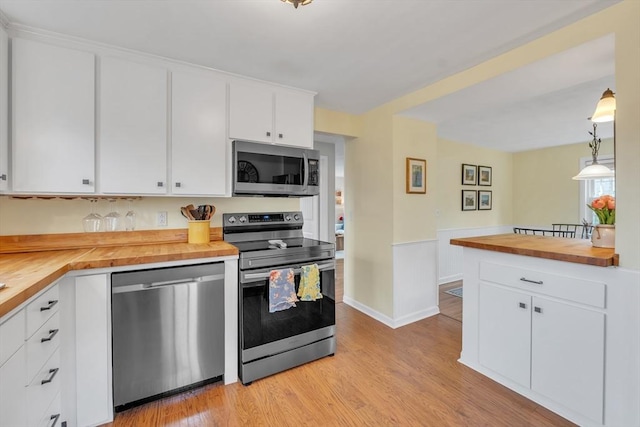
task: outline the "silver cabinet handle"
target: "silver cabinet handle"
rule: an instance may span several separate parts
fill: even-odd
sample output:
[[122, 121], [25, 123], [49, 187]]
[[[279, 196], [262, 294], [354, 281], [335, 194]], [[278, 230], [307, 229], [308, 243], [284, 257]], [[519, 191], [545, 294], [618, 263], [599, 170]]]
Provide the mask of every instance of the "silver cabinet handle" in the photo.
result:
[[48, 300], [48, 305], [40, 308], [40, 311], [44, 311], [49, 310], [58, 303], [58, 300], [50, 300], [49, 302]]
[[271, 136], [271, 132], [267, 131], [266, 134], [267, 137], [270, 137]]
[[519, 305], [520, 308], [526, 309], [527, 305], [524, 303], [520, 302]]
[[90, 185], [90, 180], [88, 179], [82, 179], [82, 184], [85, 185]]
[[283, 134], [281, 133], [279, 133], [279, 138], [282, 139], [283, 138]]
[[542, 313], [542, 308], [540, 307], [534, 307], [534, 311], [537, 313]]
[[58, 372], [59, 370], [59, 368], [54, 368], [56, 369], [50, 369], [49, 371], [50, 377], [46, 379], [41, 381], [41, 385], [43, 385], [52, 382], [52, 381]]
[[50, 425], [50, 427], [55, 427], [59, 419], [61, 414], [54, 414], [56, 415], [51, 415], [50, 420], [52, 422]]
[[521, 276], [520, 281], [523, 281], [529, 283], [541, 285], [543, 284], [543, 281], [537, 281], [524, 278], [526, 277], [522, 277]]
[[180, 188], [181, 186], [181, 182], [176, 182], [175, 185], [176, 188]]
[[0, 180], [5, 181], [7, 180], [7, 175], [5, 174], [1, 174], [0, 176]]
[[52, 329], [50, 330], [49, 331], [49, 336], [41, 339], [41, 343], [47, 342], [52, 340], [59, 331], [59, 329]]
[[163, 187], [164, 185], [164, 183], [160, 181], [157, 182], [157, 187]]

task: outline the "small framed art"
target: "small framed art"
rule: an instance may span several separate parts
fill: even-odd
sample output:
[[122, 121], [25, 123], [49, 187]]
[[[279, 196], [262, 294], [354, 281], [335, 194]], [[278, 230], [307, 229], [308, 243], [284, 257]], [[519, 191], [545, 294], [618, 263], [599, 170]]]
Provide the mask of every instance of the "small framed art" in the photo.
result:
[[477, 192], [474, 190], [462, 190], [462, 211], [471, 211], [477, 209]]
[[478, 185], [481, 186], [491, 186], [492, 184], [492, 168], [487, 166], [478, 166]]
[[406, 193], [415, 193], [422, 194], [426, 193], [426, 159], [406, 158]]
[[477, 177], [477, 170], [475, 165], [466, 164], [462, 164], [462, 185], [476, 185], [477, 180], [476, 175]]
[[492, 208], [492, 191], [484, 190], [479, 190], [478, 193], [478, 210], [491, 210]]

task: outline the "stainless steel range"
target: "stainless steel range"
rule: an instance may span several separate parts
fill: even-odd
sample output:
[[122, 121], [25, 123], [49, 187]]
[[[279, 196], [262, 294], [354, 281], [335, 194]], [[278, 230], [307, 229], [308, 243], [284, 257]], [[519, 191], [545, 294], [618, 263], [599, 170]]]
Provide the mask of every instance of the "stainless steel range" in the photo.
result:
[[[336, 345], [335, 336], [335, 251], [333, 243], [304, 238], [302, 233], [303, 217], [301, 212], [281, 212], [277, 213], [236, 213], [223, 215], [223, 239], [239, 248], [239, 377], [244, 385], [256, 380], [334, 353]], [[295, 291], [299, 289], [302, 266], [317, 264], [322, 298], [312, 301], [298, 301], [295, 306], [282, 311], [269, 312], [269, 288], [271, 271], [290, 268], [294, 271]]]

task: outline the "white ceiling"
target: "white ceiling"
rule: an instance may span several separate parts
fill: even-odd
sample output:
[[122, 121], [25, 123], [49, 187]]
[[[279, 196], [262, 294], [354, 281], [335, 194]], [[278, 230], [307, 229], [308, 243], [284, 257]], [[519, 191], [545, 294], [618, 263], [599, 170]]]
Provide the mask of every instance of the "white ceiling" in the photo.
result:
[[[33, 27], [189, 62], [221, 70], [318, 92], [316, 106], [358, 114], [477, 64], [614, 4], [620, 0], [317, 0], [311, 4], [297, 9], [276, 0], [0, 0], [0, 10], [11, 25]], [[453, 139], [474, 135], [478, 123], [488, 126], [487, 117], [470, 109], [449, 106], [449, 113], [458, 110], [464, 113], [457, 121], [455, 115], [435, 114], [444, 131]], [[517, 102], [524, 102], [530, 125], [547, 124], [542, 120], [529, 120], [543, 113], [533, 111], [544, 97], [552, 98], [549, 85], [542, 94], [533, 90], [511, 99], [512, 104], [491, 104], [507, 123], [524, 122], [515, 112]], [[571, 96], [588, 90], [592, 105], [606, 87], [600, 87], [604, 80], [587, 87], [587, 81], [577, 83], [561, 75], [568, 85], [585, 84], [573, 92], [565, 86], [556, 88]], [[470, 96], [475, 98], [473, 105], [482, 105], [482, 90], [478, 89], [439, 102], [451, 105], [467, 104]], [[430, 118], [437, 106], [432, 105], [406, 113], [415, 117]], [[529, 73], [512, 77], [517, 87], [530, 86]], [[462, 122], [472, 124], [466, 132], [445, 131], [460, 128]], [[565, 96], [555, 98], [555, 104], [567, 103]], [[547, 79], [554, 81], [553, 70], [548, 70]], [[573, 115], [581, 120], [586, 116], [582, 111]], [[481, 143], [474, 138], [464, 142]], [[503, 91], [512, 90], [501, 85]]]

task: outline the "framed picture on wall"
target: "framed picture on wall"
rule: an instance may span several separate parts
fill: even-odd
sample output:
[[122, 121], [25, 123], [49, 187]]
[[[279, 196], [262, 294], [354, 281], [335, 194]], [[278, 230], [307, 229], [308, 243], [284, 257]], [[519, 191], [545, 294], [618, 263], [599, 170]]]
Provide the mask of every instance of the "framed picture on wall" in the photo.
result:
[[411, 193], [426, 194], [426, 159], [406, 158], [406, 193]]
[[479, 190], [478, 193], [478, 210], [491, 210], [492, 208], [492, 191], [484, 190]]
[[462, 190], [462, 211], [475, 211], [477, 208], [477, 192], [474, 190]]
[[478, 166], [478, 185], [481, 186], [491, 186], [492, 184], [492, 168], [487, 166]]
[[477, 180], [476, 175], [477, 177], [477, 170], [476, 165], [466, 164], [462, 164], [462, 185], [476, 185]]

